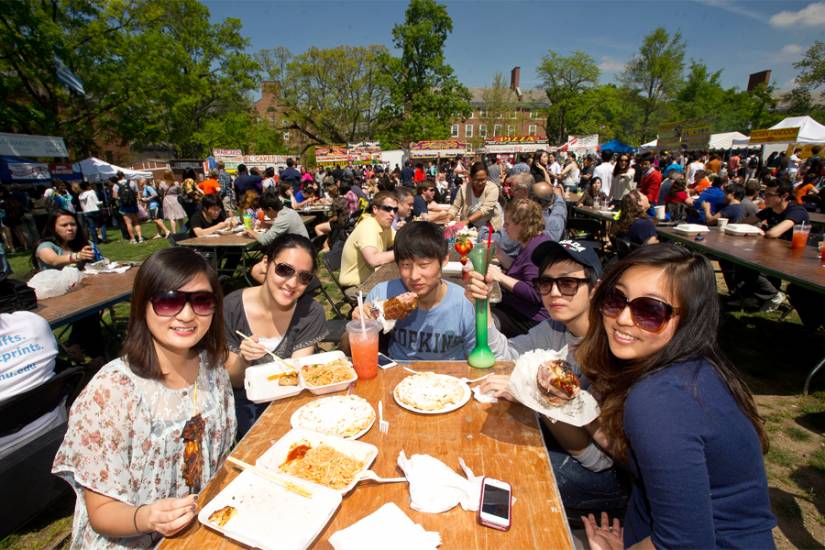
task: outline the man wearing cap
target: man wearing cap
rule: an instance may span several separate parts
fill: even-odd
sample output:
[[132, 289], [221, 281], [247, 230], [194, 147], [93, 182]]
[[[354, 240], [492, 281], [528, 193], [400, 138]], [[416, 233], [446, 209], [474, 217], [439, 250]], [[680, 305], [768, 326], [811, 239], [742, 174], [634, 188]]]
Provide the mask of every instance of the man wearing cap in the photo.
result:
[[[584, 242], [566, 240], [558, 242], [547, 241], [534, 250], [532, 260], [539, 268], [540, 275], [534, 283], [551, 318], [533, 327], [527, 334], [508, 339], [490, 321], [488, 336], [489, 347], [499, 360], [517, 360], [523, 353], [533, 350], [560, 350], [567, 346], [567, 363], [580, 379], [582, 388], [586, 389], [590, 384], [583, 376], [575, 356], [576, 348], [589, 329], [589, 311], [593, 292], [602, 274], [602, 265], [594, 249]], [[626, 503], [628, 488], [626, 481], [612, 464], [612, 460], [595, 445], [587, 431], [559, 422], [544, 422], [544, 427], [552, 435], [547, 440], [551, 462], [568, 516], [573, 517], [590, 509], [605, 508], [615, 511], [621, 510]], [[480, 392], [507, 399], [513, 399], [507, 390], [509, 375], [492, 375], [479, 386]], [[472, 271], [464, 294], [468, 299], [487, 298], [492, 287], [491, 281]]]

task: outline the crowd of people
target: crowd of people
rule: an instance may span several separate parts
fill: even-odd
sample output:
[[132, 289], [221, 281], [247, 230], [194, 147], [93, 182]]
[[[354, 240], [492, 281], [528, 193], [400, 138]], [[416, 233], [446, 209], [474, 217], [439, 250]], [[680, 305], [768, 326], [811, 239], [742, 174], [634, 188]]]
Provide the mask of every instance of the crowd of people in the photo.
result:
[[[328, 336], [324, 310], [313, 289], [320, 249], [341, 255], [338, 280], [350, 299], [376, 270], [394, 262], [400, 276], [371, 287], [362, 314], [375, 317], [371, 304], [409, 291], [418, 295], [417, 307], [386, 335], [382, 351], [399, 360], [465, 360], [475, 344], [475, 300], [488, 298], [497, 286], [503, 298], [489, 310], [489, 344], [497, 358], [514, 360], [527, 351], [568, 349], [567, 364], [601, 404], [600, 418], [581, 429], [544, 419], [551, 463], [568, 516], [580, 517], [592, 545], [600, 547], [772, 547], [772, 517], [762, 456], [768, 444], [753, 398], [743, 380], [721, 353], [718, 341], [720, 306], [715, 273], [708, 259], [685, 248], [658, 242], [651, 207], [666, 205], [668, 217], [713, 224], [722, 219], [760, 225], [766, 238], [790, 239], [793, 224], [807, 220], [808, 210], [817, 207], [825, 173], [819, 153], [805, 162], [782, 157], [775, 166], [733, 151], [724, 162], [716, 154], [562, 156], [541, 151], [509, 161], [503, 157], [387, 166], [337, 166], [309, 171], [290, 160], [282, 171], [239, 168], [234, 178], [219, 166], [202, 177], [189, 173], [180, 181], [168, 171], [158, 183], [114, 177], [101, 188], [55, 186], [47, 198], [53, 206], [44, 232], [35, 240], [23, 229], [36, 269], [57, 269], [94, 260], [94, 244], [106, 241], [108, 216], [132, 243], [142, 242], [141, 219], [152, 220], [161, 236], [203, 236], [238, 223], [246, 213], [271, 222], [266, 232], [247, 232], [259, 241], [263, 255], [251, 274], [258, 284], [223, 295], [221, 282], [207, 260], [188, 248], [166, 248], [151, 255], [140, 267], [135, 280], [127, 334], [120, 357], [100, 368], [72, 406], [67, 434], [52, 469], [78, 493], [72, 536], [74, 547], [149, 547], [186, 527], [196, 515], [196, 494], [217, 471], [235, 443], [252, 427], [266, 407], [246, 399], [244, 371], [274, 355], [292, 359], [313, 354]], [[443, 274], [450, 253], [445, 227], [473, 228], [480, 243], [495, 242], [496, 261], [484, 276], [469, 269], [463, 286]], [[567, 201], [588, 206], [619, 207], [607, 246], [579, 240], [569, 226]], [[729, 292], [736, 300], [755, 296], [765, 310], [785, 301], [777, 283], [758, 273], [722, 263]], [[183, 440], [179, 435], [201, 421], [204, 460], [197, 479], [183, 479]], [[98, 353], [99, 328], [75, 324], [72, 341]], [[309, 204], [328, 207], [328, 219], [308, 231], [298, 211]], [[512, 401], [507, 376], [490, 376], [480, 391]], [[571, 397], [539, 379], [537, 389], [563, 401]], [[620, 239], [631, 243], [629, 254], [605, 254]], [[0, 320], [4, 335], [20, 323], [6, 314]], [[602, 511], [622, 521], [620, 526], [596, 518]], [[37, 362], [53, 366], [54, 354], [44, 354]]]

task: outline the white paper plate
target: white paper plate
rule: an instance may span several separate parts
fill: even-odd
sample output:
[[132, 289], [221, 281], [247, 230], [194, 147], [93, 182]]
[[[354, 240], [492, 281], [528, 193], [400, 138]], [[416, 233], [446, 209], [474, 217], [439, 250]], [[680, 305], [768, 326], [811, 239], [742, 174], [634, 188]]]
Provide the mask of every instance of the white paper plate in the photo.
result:
[[472, 396], [472, 392], [468, 384], [455, 377], [447, 375], [438, 374], [438, 376], [447, 376], [459, 381], [463, 387], [464, 393], [462, 397], [457, 402], [453, 403], [442, 409], [438, 410], [428, 411], [415, 408], [404, 403], [399, 399], [396, 393], [397, 385], [393, 390], [393, 397], [397, 404], [401, 407], [412, 412], [428, 415], [445, 414], [457, 410], [466, 404]]
[[357, 476], [352, 482], [342, 489], [333, 489], [280, 471], [280, 467], [285, 461], [292, 445], [301, 441], [306, 441], [312, 446], [323, 444], [327, 445], [365, 464], [359, 473], [368, 470], [377, 456], [378, 448], [372, 444], [323, 434], [307, 430], [293, 429], [281, 438], [256, 461], [256, 465], [279, 472], [282, 476], [301, 481], [336, 491], [343, 495], [352, 490], [358, 482]]
[[[374, 408], [366, 400], [359, 396], [355, 395], [347, 396], [334, 396], [322, 398], [311, 402], [294, 411], [290, 419], [290, 423], [293, 428], [314, 431], [328, 435], [338, 436], [347, 439], [357, 439], [361, 437], [369, 431], [374, 423], [376, 416]], [[309, 406], [310, 408], [319, 407], [328, 407], [332, 417], [340, 418], [340, 416], [336, 416], [340, 410], [341, 415], [345, 415], [346, 406], [339, 406], [338, 402], [344, 403], [351, 399], [357, 400], [363, 406], [368, 406], [372, 413], [370, 422], [364, 429], [350, 436], [343, 436], [332, 429], [325, 429], [321, 427], [316, 428], [310, 424], [305, 424], [301, 421], [301, 417]]]
[[[254, 471], [248, 470], [243, 472], [228, 485], [199, 512], [198, 519], [203, 525], [245, 545], [266, 550], [303, 550], [311, 546], [341, 504], [341, 494], [336, 491], [300, 480], [295, 483], [312, 492], [312, 498], [300, 496], [258, 475]], [[208, 521], [209, 516], [215, 511], [227, 505], [236, 507], [236, 514], [222, 527]]]

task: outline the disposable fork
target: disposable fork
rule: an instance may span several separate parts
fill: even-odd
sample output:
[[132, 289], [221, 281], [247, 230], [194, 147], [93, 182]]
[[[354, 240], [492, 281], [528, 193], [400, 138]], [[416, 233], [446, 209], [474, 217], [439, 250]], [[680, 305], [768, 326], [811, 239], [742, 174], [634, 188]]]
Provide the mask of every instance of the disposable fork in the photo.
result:
[[383, 414], [383, 404], [380, 399], [378, 403], [379, 423], [379, 431], [384, 434], [388, 433], [389, 427], [389, 422], [384, 419]]
[[374, 471], [370, 470], [365, 470], [358, 475], [358, 481], [371, 480], [375, 481], [379, 483], [387, 483], [406, 482], [407, 480], [405, 477], [387, 478], [382, 477], [377, 475]]

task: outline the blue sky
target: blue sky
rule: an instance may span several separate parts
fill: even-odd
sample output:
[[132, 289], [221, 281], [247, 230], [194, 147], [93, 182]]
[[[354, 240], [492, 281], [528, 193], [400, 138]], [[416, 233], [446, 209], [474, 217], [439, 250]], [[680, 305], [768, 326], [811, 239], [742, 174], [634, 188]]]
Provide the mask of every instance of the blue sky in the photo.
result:
[[[602, 82], [612, 81], [638, 49], [644, 36], [659, 25], [671, 32], [681, 31], [687, 44], [686, 60], [698, 59], [714, 70], [722, 69], [722, 85], [744, 88], [750, 73], [766, 69], [773, 70], [772, 82], [781, 89], [790, 88], [797, 72], [792, 66], [815, 40], [825, 40], [825, 1], [745, 1], [729, 0], [599, 1], [577, 0], [544, 2], [520, 1], [445, 1], [455, 27], [446, 44], [446, 59], [464, 84], [471, 87], [489, 85], [497, 71], [507, 76], [514, 65], [522, 66], [522, 89], [539, 86], [536, 68], [549, 48], [564, 55], [577, 50], [588, 52], [602, 68]], [[244, 35], [251, 39], [249, 52], [283, 45], [298, 54], [310, 47], [332, 47], [343, 44], [356, 45], [382, 44], [391, 47], [391, 30], [394, 24], [402, 22], [407, 2], [388, 0], [335, 2], [316, 0], [292, 1], [256, 0], [212, 0], [203, 2], [209, 7], [213, 20], [235, 17], [242, 21]]]

